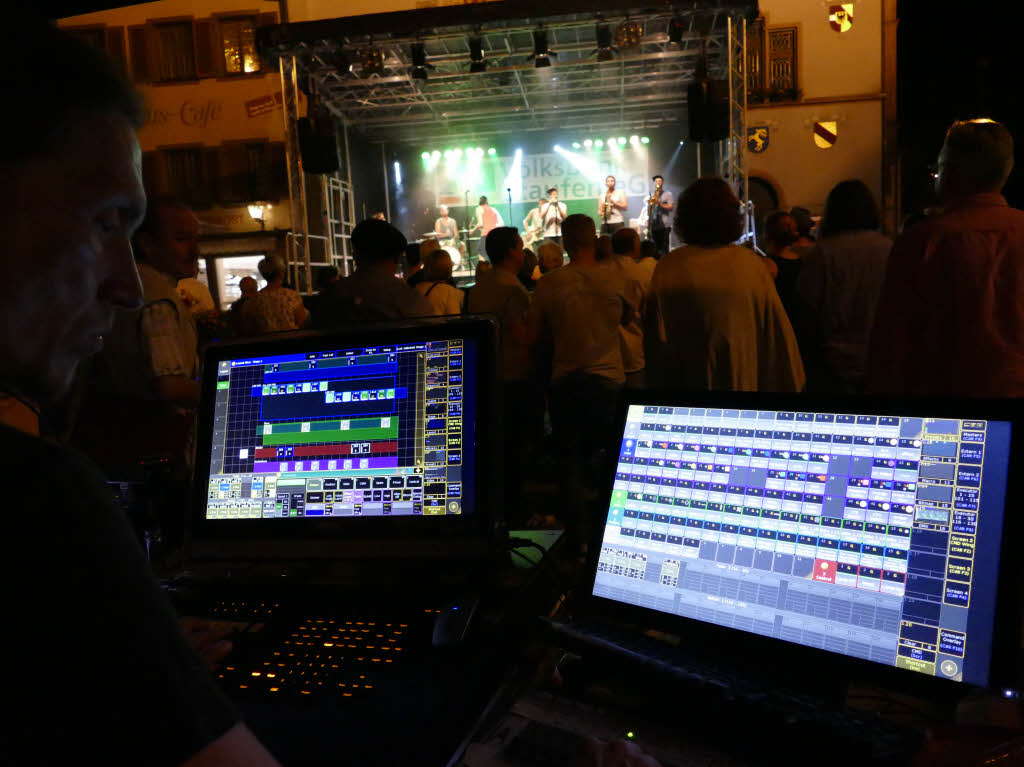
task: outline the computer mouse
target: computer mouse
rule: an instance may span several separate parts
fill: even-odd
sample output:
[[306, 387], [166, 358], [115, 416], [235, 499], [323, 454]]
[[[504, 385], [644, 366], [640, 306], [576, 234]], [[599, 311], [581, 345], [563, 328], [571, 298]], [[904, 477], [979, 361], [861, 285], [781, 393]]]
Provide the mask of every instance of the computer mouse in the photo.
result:
[[438, 647], [455, 645], [463, 641], [467, 633], [478, 603], [477, 599], [461, 599], [451, 601], [443, 607], [435, 620], [432, 639], [432, 645]]

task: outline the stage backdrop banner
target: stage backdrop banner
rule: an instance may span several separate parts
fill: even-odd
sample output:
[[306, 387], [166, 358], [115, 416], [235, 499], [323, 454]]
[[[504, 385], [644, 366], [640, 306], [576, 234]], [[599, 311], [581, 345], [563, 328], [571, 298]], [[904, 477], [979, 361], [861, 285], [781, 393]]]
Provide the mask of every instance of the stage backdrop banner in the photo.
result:
[[624, 190], [629, 198], [645, 198], [651, 187], [646, 148], [638, 149], [628, 146], [615, 153], [606, 150], [598, 155], [574, 152], [523, 155], [515, 156], [441, 159], [433, 168], [427, 169], [426, 184], [433, 189], [436, 204], [475, 206], [480, 196], [486, 196], [491, 204], [499, 206], [508, 202], [508, 188], [515, 203], [534, 202], [547, 196], [546, 190], [553, 187], [558, 189], [560, 201], [595, 200], [605, 191], [605, 179], [609, 174], [616, 177], [617, 189]]

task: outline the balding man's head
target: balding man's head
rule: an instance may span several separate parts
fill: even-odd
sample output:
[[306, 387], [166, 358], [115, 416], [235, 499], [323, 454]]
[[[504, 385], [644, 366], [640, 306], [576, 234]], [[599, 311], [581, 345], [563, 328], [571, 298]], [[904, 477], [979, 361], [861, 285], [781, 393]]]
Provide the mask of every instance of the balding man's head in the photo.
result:
[[565, 218], [562, 224], [562, 233], [564, 246], [571, 259], [578, 253], [586, 251], [593, 251], [596, 245], [597, 236], [594, 221], [588, 216], [584, 214], [572, 214]]
[[1000, 192], [1006, 182], [1014, 165], [1014, 149], [1012, 136], [1003, 124], [985, 119], [955, 122], [948, 130], [938, 161], [938, 173], [936, 181], [936, 192], [941, 202], [947, 203], [958, 198], [981, 193]]

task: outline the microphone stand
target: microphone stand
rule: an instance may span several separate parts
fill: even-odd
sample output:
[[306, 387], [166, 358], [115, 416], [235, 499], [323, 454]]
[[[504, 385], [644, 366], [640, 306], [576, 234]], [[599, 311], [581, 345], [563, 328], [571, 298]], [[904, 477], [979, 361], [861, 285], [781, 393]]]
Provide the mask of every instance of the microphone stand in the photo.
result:
[[513, 219], [512, 212], [512, 192], [511, 188], [507, 188], [508, 202], [508, 206], [509, 224], [510, 226]]

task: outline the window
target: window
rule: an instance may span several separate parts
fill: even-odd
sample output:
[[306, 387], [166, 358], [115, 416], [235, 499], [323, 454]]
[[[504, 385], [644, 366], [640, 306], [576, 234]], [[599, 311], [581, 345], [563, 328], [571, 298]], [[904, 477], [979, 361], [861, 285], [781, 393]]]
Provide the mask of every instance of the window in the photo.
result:
[[91, 47], [106, 53], [107, 50], [105, 28], [94, 28], [92, 29], [72, 29], [66, 30], [69, 34]]
[[158, 52], [157, 72], [159, 81], [175, 81], [196, 79], [195, 49], [193, 35], [193, 27], [190, 21], [183, 22], [162, 23], [155, 26]]
[[758, 19], [748, 28], [747, 51], [747, 75], [748, 103], [752, 105], [771, 102], [799, 100], [801, 94], [797, 80], [797, 60], [798, 40], [796, 27], [765, 28], [763, 17]]
[[261, 71], [261, 63], [256, 51], [255, 39], [256, 19], [252, 17], [222, 19], [220, 24], [224, 63], [224, 70], [226, 74], [238, 74], [255, 73]]
[[241, 293], [239, 285], [242, 278], [251, 277], [256, 280], [259, 290], [266, 286], [266, 282], [256, 267], [265, 254], [252, 254], [217, 258], [213, 266], [215, 273], [214, 283], [221, 308], [226, 309], [240, 297]]
[[206, 189], [208, 185], [204, 168], [202, 150], [198, 148], [167, 149], [165, 151], [168, 190], [175, 198], [190, 202], [195, 200], [198, 190]]

